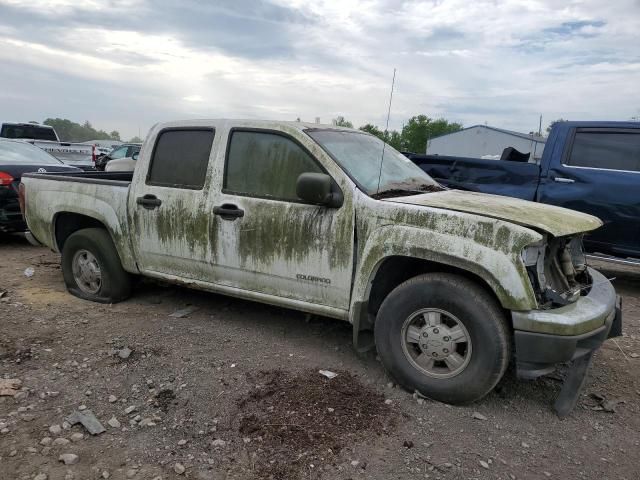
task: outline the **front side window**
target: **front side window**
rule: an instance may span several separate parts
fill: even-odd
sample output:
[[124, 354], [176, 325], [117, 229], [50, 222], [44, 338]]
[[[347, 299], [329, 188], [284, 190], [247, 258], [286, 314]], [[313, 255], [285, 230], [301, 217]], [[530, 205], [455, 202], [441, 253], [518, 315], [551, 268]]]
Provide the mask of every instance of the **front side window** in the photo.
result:
[[181, 188], [202, 189], [204, 185], [214, 134], [213, 129], [180, 129], [162, 131], [158, 136], [152, 158], [146, 183], [153, 185]]
[[640, 171], [640, 133], [628, 132], [588, 132], [577, 130], [573, 145], [567, 164], [573, 166], [630, 171]]
[[267, 132], [245, 131], [233, 131], [230, 140], [224, 178], [224, 189], [232, 193], [283, 200], [299, 201], [296, 191], [296, 182], [301, 173], [324, 173], [319, 166], [305, 150], [292, 140], [282, 135]]

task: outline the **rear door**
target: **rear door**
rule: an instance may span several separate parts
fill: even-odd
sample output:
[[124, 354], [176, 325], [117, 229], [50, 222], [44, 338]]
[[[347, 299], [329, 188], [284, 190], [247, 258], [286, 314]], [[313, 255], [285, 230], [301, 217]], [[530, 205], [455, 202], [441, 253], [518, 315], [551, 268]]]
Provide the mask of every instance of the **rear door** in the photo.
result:
[[312, 146], [305, 146], [304, 140], [280, 131], [250, 128], [235, 128], [229, 131], [222, 187], [215, 202], [218, 219], [214, 259], [217, 282], [245, 290], [346, 310], [349, 304], [353, 259], [354, 234], [352, 192], [342, 186], [345, 202], [339, 209], [308, 204], [296, 196], [296, 182], [299, 175], [305, 172], [328, 173], [338, 185], [346, 179], [338, 177], [337, 167], [326, 162], [324, 166], [310, 151]]
[[145, 273], [189, 279], [210, 281], [212, 273], [210, 261], [213, 221], [208, 202], [210, 183], [209, 167], [215, 138], [214, 128], [196, 127], [192, 128], [165, 128], [158, 133], [151, 153], [143, 152], [143, 156], [151, 156], [142, 160], [141, 170], [134, 175], [129, 202], [130, 223], [137, 238], [132, 241], [140, 270]]
[[592, 214], [604, 221], [603, 227], [585, 237], [585, 245], [589, 251], [622, 256], [640, 256], [640, 129], [608, 128], [576, 128], [569, 135], [560, 161], [556, 160], [550, 165], [547, 180], [541, 187], [539, 201], [565, 207]]

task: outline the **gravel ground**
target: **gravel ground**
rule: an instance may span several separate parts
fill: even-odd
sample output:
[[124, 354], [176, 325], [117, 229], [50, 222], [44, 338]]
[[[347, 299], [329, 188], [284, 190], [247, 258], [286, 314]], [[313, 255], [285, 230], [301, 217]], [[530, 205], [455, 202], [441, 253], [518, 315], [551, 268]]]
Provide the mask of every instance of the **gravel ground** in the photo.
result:
[[[57, 255], [15, 237], [0, 238], [0, 305], [0, 379], [20, 379], [22, 389], [16, 397], [0, 396], [0, 479], [232, 479], [257, 478], [388, 479], [423, 478], [446, 479], [636, 479], [640, 476], [640, 275], [629, 269], [603, 269], [612, 278], [624, 302], [624, 337], [608, 341], [597, 355], [579, 405], [570, 417], [560, 421], [550, 408], [561, 386], [559, 374], [529, 382], [516, 381], [510, 371], [495, 391], [479, 403], [464, 407], [454, 407], [418, 398], [393, 386], [373, 352], [362, 356], [352, 350], [349, 324], [291, 311], [155, 283], [141, 283], [130, 300], [113, 306], [90, 303], [65, 293]], [[70, 427], [64, 419], [75, 411], [91, 411], [107, 431], [92, 436], [79, 424]], [[193, 311], [182, 318], [169, 315], [186, 307]], [[339, 374], [331, 380], [318, 373], [322, 368]], [[24, 273], [29, 266], [34, 269], [31, 278]]]

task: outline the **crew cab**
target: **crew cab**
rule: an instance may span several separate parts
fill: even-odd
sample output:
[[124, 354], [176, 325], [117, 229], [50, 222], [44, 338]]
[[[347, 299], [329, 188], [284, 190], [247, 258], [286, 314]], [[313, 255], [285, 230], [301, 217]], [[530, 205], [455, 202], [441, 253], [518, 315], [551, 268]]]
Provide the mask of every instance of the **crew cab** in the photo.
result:
[[557, 122], [551, 131], [539, 163], [429, 155], [407, 154], [411, 159], [433, 178], [445, 185], [458, 189], [511, 196], [543, 203], [565, 207], [594, 215], [601, 219], [605, 225], [585, 235], [585, 248], [592, 255], [609, 261], [640, 265], [640, 122], [606, 122], [584, 121], [580, 122]]
[[352, 322], [356, 349], [376, 348], [386, 369], [403, 387], [440, 401], [460, 404], [478, 400], [491, 391], [502, 377], [514, 353], [518, 374], [531, 378], [551, 372], [558, 362], [574, 361], [572, 370], [555, 406], [562, 415], [568, 413], [574, 405], [592, 354], [609, 335], [620, 334], [621, 317], [614, 288], [605, 277], [585, 264], [581, 236], [602, 226], [598, 218], [566, 209], [509, 198], [444, 189], [407, 158], [372, 135], [357, 130], [295, 122], [204, 120], [156, 124], [142, 147], [134, 172], [24, 175], [22, 189], [25, 218], [36, 240], [61, 253], [62, 273], [69, 292], [83, 299], [109, 303], [124, 300], [132, 293], [132, 276], [140, 275]]
[[0, 129], [0, 137], [11, 139], [20, 139], [35, 145], [64, 163], [68, 165], [80, 168], [84, 170], [93, 170], [96, 154], [95, 145], [81, 143], [61, 142], [54, 128], [50, 126], [33, 123], [3, 123]]

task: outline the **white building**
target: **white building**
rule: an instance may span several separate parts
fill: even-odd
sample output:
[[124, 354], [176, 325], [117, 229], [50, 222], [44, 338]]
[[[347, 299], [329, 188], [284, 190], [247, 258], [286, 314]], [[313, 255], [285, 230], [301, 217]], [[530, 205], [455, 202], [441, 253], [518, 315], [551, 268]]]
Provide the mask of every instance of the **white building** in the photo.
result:
[[429, 139], [428, 138], [426, 154], [431, 154], [477, 158], [491, 158], [500, 159], [504, 149], [511, 146], [522, 153], [531, 153], [529, 161], [539, 160], [542, 155], [546, 139], [540, 136], [521, 133], [483, 125], [475, 125], [456, 132]]

